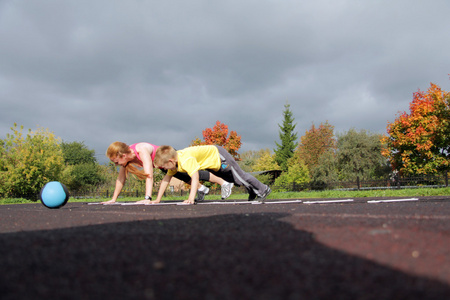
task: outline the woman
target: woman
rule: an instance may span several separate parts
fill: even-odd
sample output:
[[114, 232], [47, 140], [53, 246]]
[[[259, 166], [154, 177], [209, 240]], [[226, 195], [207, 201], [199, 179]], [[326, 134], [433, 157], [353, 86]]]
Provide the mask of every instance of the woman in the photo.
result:
[[[136, 202], [142, 204], [147, 204], [156, 203], [160, 201], [152, 201], [153, 175], [154, 166], [153, 161], [155, 156], [155, 152], [158, 146], [145, 142], [128, 145], [122, 142], [113, 142], [108, 148], [106, 154], [111, 161], [120, 166], [118, 177], [116, 181], [114, 193], [112, 199], [101, 204], [112, 204], [116, 202], [127, 179], [128, 173], [131, 173], [137, 176], [138, 178], [146, 181], [145, 188], [146, 191], [144, 200]], [[206, 180], [217, 184], [223, 180], [206, 171], [201, 171], [200, 180]], [[202, 184], [197, 191], [197, 201], [203, 201], [205, 195], [209, 193], [209, 189]], [[178, 176], [173, 176], [187, 183], [190, 183], [191, 179], [186, 173], [179, 172]]]

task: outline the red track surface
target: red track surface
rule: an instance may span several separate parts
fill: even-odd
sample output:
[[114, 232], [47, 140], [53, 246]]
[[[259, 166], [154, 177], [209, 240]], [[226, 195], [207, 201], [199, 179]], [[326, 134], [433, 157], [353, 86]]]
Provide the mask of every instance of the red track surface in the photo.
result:
[[8, 205], [0, 206], [0, 299], [442, 299], [450, 299], [450, 197], [431, 197], [412, 202], [404, 202], [369, 204], [366, 198], [339, 204], [297, 204], [158, 206], [109, 206], [69, 203], [61, 209], [48, 209], [40, 204]]

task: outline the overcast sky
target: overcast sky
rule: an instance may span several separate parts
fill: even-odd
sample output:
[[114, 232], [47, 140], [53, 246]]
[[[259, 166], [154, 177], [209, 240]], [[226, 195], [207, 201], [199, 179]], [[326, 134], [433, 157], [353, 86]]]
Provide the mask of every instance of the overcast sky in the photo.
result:
[[100, 163], [107, 162], [104, 154], [109, 144], [117, 140], [129, 143], [147, 141], [158, 145], [169, 144], [183, 149], [196, 137], [202, 137], [202, 129], [213, 127], [217, 119], [242, 136], [242, 150], [275, 149], [285, 103], [289, 103], [294, 116], [299, 138], [314, 124], [327, 121], [335, 127], [335, 133], [343, 133], [352, 128], [369, 130], [374, 133], [385, 133], [388, 121], [394, 121], [399, 111], [408, 111], [414, 91], [428, 89], [430, 81], [450, 91], [450, 0], [391, 0], [341, 1], [231, 0], [223, 1], [201, 0], [128, 0], [120, 1], [102, 0], [26, 1], [0, 0], [0, 139], [4, 139], [14, 123], [34, 130], [38, 127], [47, 128], [67, 142], [78, 141], [95, 150]]

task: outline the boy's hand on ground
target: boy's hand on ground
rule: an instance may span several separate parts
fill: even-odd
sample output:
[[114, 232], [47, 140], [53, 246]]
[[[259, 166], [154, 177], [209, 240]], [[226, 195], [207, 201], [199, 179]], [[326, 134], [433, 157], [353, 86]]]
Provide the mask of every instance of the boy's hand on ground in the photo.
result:
[[188, 200], [190, 199], [186, 200], [182, 203], [187, 204], [195, 204], [195, 200]]
[[160, 200], [139, 200], [141, 201], [137, 201], [136, 204], [153, 204], [160, 203]]

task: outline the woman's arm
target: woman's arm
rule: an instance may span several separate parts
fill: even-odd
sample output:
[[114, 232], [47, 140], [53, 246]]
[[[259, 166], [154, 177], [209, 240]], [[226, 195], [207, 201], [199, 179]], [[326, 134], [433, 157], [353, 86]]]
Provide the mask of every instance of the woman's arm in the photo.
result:
[[138, 152], [142, 162], [144, 172], [148, 175], [146, 179], [146, 191], [145, 195], [150, 197], [152, 196], [152, 192], [154, 180], [153, 173], [153, 162], [151, 158], [152, 154], [155, 150], [153, 146], [146, 143], [138, 143], [140, 144], [136, 145], [136, 149]]
[[126, 171], [124, 167], [120, 167], [118, 177], [115, 184], [115, 188], [114, 193], [112, 199], [108, 201], [102, 202], [102, 204], [111, 204], [116, 202], [118, 197], [119, 196], [126, 181]]

